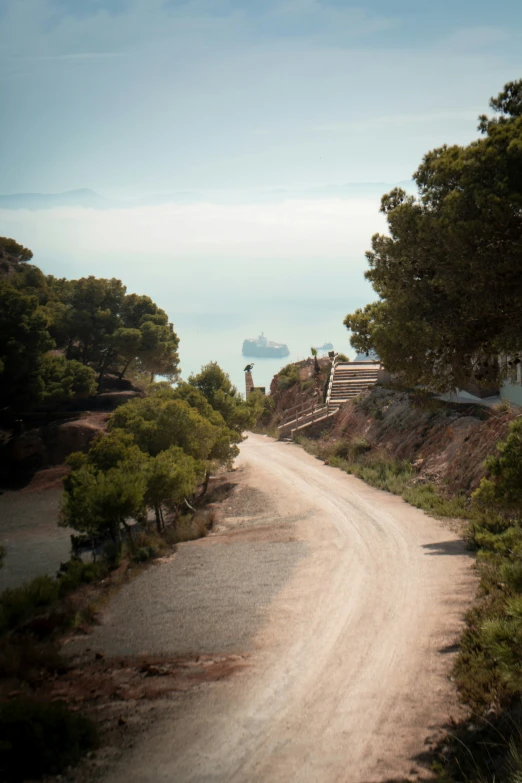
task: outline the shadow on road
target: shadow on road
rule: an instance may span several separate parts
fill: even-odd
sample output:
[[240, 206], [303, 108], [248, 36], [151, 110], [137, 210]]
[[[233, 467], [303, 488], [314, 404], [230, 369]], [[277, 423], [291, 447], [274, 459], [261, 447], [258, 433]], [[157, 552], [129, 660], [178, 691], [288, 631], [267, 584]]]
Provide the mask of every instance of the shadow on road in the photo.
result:
[[456, 540], [451, 540], [422, 545], [425, 550], [427, 555], [458, 555], [460, 556], [465, 555], [469, 557], [473, 557], [473, 552], [468, 549], [463, 541], [458, 539]]

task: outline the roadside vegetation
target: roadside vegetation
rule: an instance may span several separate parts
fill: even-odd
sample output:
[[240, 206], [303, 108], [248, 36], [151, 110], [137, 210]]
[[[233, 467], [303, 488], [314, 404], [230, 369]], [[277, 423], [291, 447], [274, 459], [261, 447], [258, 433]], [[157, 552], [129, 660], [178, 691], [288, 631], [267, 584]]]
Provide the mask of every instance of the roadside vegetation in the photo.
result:
[[[478, 118], [482, 137], [465, 147], [445, 145], [426, 154], [414, 177], [419, 193], [415, 197], [398, 188], [382, 197], [381, 211], [386, 215], [390, 235], [374, 235], [366, 273], [379, 300], [345, 317], [354, 349], [366, 353], [374, 349], [393, 378], [398, 390], [409, 389], [409, 405], [424, 407], [428, 415], [409, 440], [410, 453], [421, 454], [423, 441], [430, 438], [433, 454], [433, 418], [442, 432], [444, 415], [455, 420], [455, 413], [432, 395], [465, 387], [471, 380], [485, 387], [497, 386], [522, 360], [522, 335], [519, 322], [511, 315], [522, 306], [522, 80], [510, 83], [489, 103], [496, 116]], [[519, 416], [497, 444], [497, 451], [485, 461], [487, 473], [473, 493], [469, 491], [471, 470], [462, 489], [428, 478], [414, 460], [398, 459], [357, 432], [351, 436], [346, 426], [334, 436], [299, 436], [294, 439], [313, 455], [380, 489], [393, 493], [433, 516], [461, 520], [469, 546], [476, 551], [480, 582], [476, 603], [468, 615], [454, 671], [455, 682], [472, 717], [454, 726], [443, 745], [434, 767], [441, 783], [520, 783], [522, 779], [522, 420]], [[374, 393], [354, 402], [368, 422], [365, 431], [394, 433], [403, 445], [408, 441], [407, 427], [416, 417], [387, 416], [386, 393]], [[277, 382], [279, 391], [297, 383], [297, 369], [286, 367]], [[472, 410], [474, 420], [511, 415], [505, 402], [491, 412]], [[499, 353], [508, 355], [507, 367], [497, 360]], [[276, 393], [280, 416], [285, 407]], [[270, 421], [277, 425], [277, 413]]]
[[[375, 350], [388, 371], [403, 385], [443, 392], [465, 387], [472, 380], [483, 386], [497, 386], [521, 362], [522, 336], [519, 320], [512, 318], [522, 304], [522, 80], [510, 82], [490, 104], [495, 116], [479, 116], [480, 138], [467, 146], [445, 145], [426, 154], [414, 177], [419, 193], [415, 197], [398, 188], [382, 197], [381, 208], [388, 222], [389, 235], [374, 235], [368, 257], [367, 275], [379, 300], [346, 316], [345, 325], [352, 331], [351, 343], [359, 351]], [[454, 673], [462, 698], [472, 711], [473, 719], [457, 726], [443, 749], [438, 767], [441, 781], [465, 783], [519, 783], [522, 779], [522, 417], [512, 422], [509, 434], [498, 443], [498, 452], [486, 461], [488, 473], [472, 496], [447, 497], [440, 488], [416, 482], [413, 466], [367, 456], [358, 444], [350, 444], [325, 458], [374, 485], [395, 492], [432, 515], [466, 517], [469, 545], [476, 550], [480, 584], [477, 602], [469, 614]], [[499, 353], [509, 356], [507, 364], [498, 361]]]
[[103, 540], [116, 558], [120, 557], [123, 543], [133, 556], [141, 549], [140, 557], [145, 558], [145, 548], [136, 537], [135, 521], [147, 529], [149, 513], [153, 513], [156, 533], [161, 536], [168, 526], [174, 530], [182, 523], [183, 516], [193, 509], [198, 495], [205, 495], [211, 473], [220, 468], [229, 468], [237, 454], [243, 431], [252, 424], [257, 411], [255, 400], [249, 405], [240, 397], [227, 376], [216, 363], [210, 363], [198, 374], [174, 388], [163, 382], [151, 387], [146, 397], [133, 400], [119, 407], [109, 419], [109, 432], [96, 437], [87, 453], [72, 453], [68, 459], [71, 471], [64, 481], [61, 523], [79, 532], [75, 544], [87, 546], [95, 553], [98, 541]]
[[394, 459], [384, 452], [375, 454], [366, 438], [357, 437], [329, 442], [316, 441], [299, 434], [294, 440], [307, 451], [330, 465], [360, 478], [370, 485], [403, 497], [409, 503], [436, 517], [470, 518], [469, 502], [465, 496], [449, 497], [444, 496], [439, 487], [429, 482], [416, 483], [417, 472], [410, 461]]
[[[110, 417], [108, 432], [96, 436], [87, 453], [75, 452], [68, 459], [71, 470], [64, 480], [61, 524], [72, 526], [74, 555], [54, 577], [40, 576], [20, 587], [0, 593], [0, 771], [2, 780], [15, 781], [60, 772], [98, 744], [96, 724], [63, 704], [50, 703], [38, 695], [43, 683], [67, 671], [70, 666], [60, 655], [60, 638], [68, 631], [85, 628], [94, 623], [99, 606], [132, 571], [136, 575], [150, 559], [171, 553], [178, 543], [207, 535], [215, 520], [215, 511], [206, 507], [207, 499], [218, 500], [208, 488], [211, 473], [230, 467], [245, 429], [252, 423], [260, 405], [255, 398], [247, 405], [218, 364], [211, 363], [174, 389], [166, 382], [151, 386], [148, 395], [120, 406]], [[20, 762], [20, 749], [24, 746], [32, 751]]]
[[[39, 576], [22, 586], [0, 593], [0, 778], [6, 781], [20, 781], [62, 772], [99, 743], [95, 722], [67, 704], [45, 697], [45, 684], [68, 672], [70, 665], [60, 654], [60, 640], [67, 632], [89, 628], [113, 589], [156, 557], [171, 554], [178, 543], [207, 535], [215, 522], [215, 513], [207, 503], [218, 498], [208, 485], [212, 474], [230, 468], [244, 434], [264, 408], [266, 398], [255, 395], [246, 403], [217, 363], [210, 363], [185, 381], [179, 381], [178, 339], [166, 315], [149, 297], [128, 294], [120, 280], [89, 277], [73, 281], [46, 276], [30, 263], [33, 253], [11, 239], [0, 238], [0, 413], [5, 427], [18, 427], [26, 414], [58, 415], [68, 404], [96, 396], [110, 373], [113, 382], [128, 379], [122, 390], [137, 382], [142, 390], [108, 416], [107, 431], [100, 431], [84, 450], [68, 454], [59, 524], [72, 528], [72, 557], [55, 576]], [[168, 379], [154, 384], [156, 374]], [[7, 553], [0, 546], [0, 564]]]
[[408, 460], [393, 459], [384, 453], [375, 453], [366, 439], [361, 437], [345, 438], [335, 441], [308, 439], [300, 435], [294, 439], [310, 453], [329, 464], [356, 476], [372, 486], [402, 496], [406, 501], [433, 516], [462, 520], [464, 534], [471, 549], [476, 550], [479, 585], [477, 600], [466, 619], [466, 629], [460, 641], [460, 649], [454, 669], [454, 678], [464, 703], [470, 708], [471, 718], [455, 726], [440, 748], [440, 756], [433, 766], [442, 783], [495, 783], [499, 781], [518, 783], [522, 777], [522, 416], [512, 422], [508, 436], [497, 444], [497, 453], [486, 460], [488, 474], [470, 497], [465, 494], [450, 495], [433, 483], [419, 481], [416, 466]]

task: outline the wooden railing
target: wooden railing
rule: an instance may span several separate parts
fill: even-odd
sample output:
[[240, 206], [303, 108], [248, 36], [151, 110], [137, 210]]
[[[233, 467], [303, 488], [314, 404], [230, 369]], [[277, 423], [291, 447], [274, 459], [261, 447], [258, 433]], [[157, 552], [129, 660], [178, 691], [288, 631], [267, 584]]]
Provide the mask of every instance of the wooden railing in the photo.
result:
[[325, 405], [316, 401], [308, 402], [303, 403], [288, 410], [279, 425], [279, 427], [283, 427], [293, 422], [297, 422], [312, 415], [312, 418], [318, 412], [326, 409]]
[[325, 403], [326, 401], [327, 412], [330, 406], [331, 400], [331, 395], [335, 373], [335, 370], [338, 363], [337, 356], [335, 356], [332, 360], [331, 368], [328, 385], [327, 393]]
[[284, 428], [291, 424], [296, 428], [305, 423], [313, 423], [320, 415], [329, 414], [332, 407], [330, 400], [335, 368], [337, 361], [337, 357], [333, 357], [326, 398], [325, 402], [322, 402], [317, 399], [304, 401], [286, 410], [284, 416], [279, 425], [280, 429]]

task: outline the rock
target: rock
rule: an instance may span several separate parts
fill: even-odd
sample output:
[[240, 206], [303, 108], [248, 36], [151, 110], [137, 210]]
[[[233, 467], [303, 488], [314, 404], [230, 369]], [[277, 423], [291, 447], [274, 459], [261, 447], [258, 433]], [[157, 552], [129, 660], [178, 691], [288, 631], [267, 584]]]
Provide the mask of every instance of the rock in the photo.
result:
[[56, 423], [43, 428], [43, 436], [47, 450], [46, 457], [47, 464], [61, 464], [70, 453], [77, 451], [86, 452], [95, 436], [105, 430], [105, 422], [97, 419], [82, 418], [77, 420]]
[[44, 441], [39, 430], [31, 430], [12, 439], [11, 444], [11, 459], [16, 462], [21, 462], [27, 460], [39, 460], [43, 459], [46, 450]]

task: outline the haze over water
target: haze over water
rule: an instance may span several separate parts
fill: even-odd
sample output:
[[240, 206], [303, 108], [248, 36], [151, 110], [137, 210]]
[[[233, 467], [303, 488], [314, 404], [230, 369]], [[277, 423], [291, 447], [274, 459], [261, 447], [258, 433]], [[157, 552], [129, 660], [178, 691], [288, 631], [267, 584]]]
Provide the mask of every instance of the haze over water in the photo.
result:
[[[180, 362], [183, 377], [187, 378], [191, 372], [197, 372], [202, 365], [210, 361], [217, 361], [240, 391], [244, 393], [244, 368], [247, 363], [254, 362], [253, 375], [256, 386], [265, 386], [268, 394], [271, 380], [281, 367], [289, 363], [310, 356], [310, 347], [332, 342], [335, 349], [353, 358], [355, 353], [349, 344], [349, 334], [342, 322], [345, 315], [346, 306], [340, 300], [320, 301], [287, 302], [279, 307], [264, 303], [251, 308], [226, 314], [181, 313], [176, 317], [175, 328], [180, 338]], [[281, 358], [244, 357], [241, 352], [243, 340], [250, 337], [257, 337], [263, 331], [269, 340], [286, 343], [291, 351], [289, 356]]]
[[[0, 196], [0, 233], [34, 250], [34, 262], [46, 272], [71, 279], [89, 275], [120, 278], [131, 292], [148, 295], [169, 314], [180, 337], [181, 368], [184, 378], [210, 360], [217, 360], [243, 390], [242, 341], [264, 331], [268, 339], [289, 344], [290, 356], [280, 360], [254, 359], [254, 382], [267, 386], [281, 365], [309, 354], [310, 345], [328, 342], [353, 357], [342, 321], [346, 313], [376, 298], [363, 276], [373, 233], [387, 231], [378, 198], [395, 184], [409, 181], [427, 151], [445, 144], [467, 144], [478, 136], [477, 117], [506, 82], [521, 76], [520, 0], [463, 0], [456, 2], [314, 0], [129, 0], [0, 0], [0, 104], [9, 120], [0, 124]], [[79, 189], [86, 200], [51, 198], [43, 210], [11, 194], [55, 194]]]

